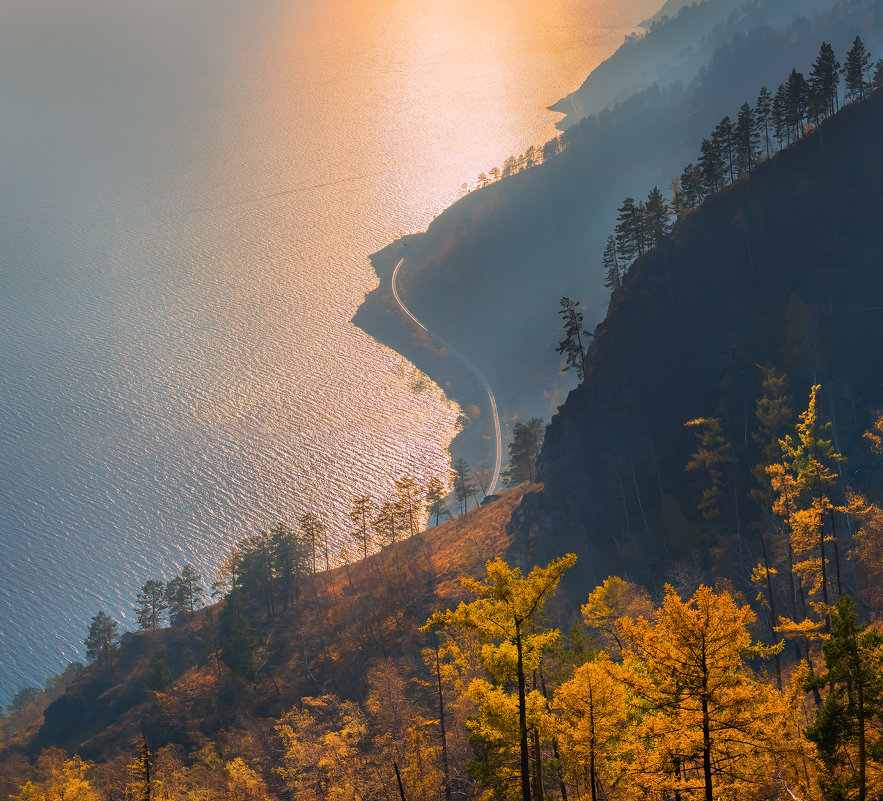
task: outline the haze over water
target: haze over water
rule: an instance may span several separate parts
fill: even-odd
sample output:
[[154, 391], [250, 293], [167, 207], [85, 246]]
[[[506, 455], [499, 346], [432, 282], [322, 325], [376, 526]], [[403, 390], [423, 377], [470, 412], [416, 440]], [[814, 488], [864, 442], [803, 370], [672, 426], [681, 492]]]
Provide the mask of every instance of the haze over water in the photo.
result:
[[26, 683], [39, 685], [71, 659], [84, 659], [82, 641], [89, 618], [101, 607], [131, 628], [133, 596], [148, 577], [169, 578], [189, 561], [210, 581], [222, 554], [239, 538], [312, 509], [328, 521], [337, 544], [346, 540], [346, 512], [353, 497], [368, 491], [379, 499], [406, 472], [422, 481], [446, 474], [459, 408], [410, 364], [354, 328], [349, 320], [376, 280], [367, 257], [402, 233], [421, 231], [482, 171], [554, 135], [555, 116], [544, 108], [574, 89], [639, 20], [656, 10], [659, 0], [551, 0], [542, 4], [517, 0], [77, 0], [4, 0], [0, 30], [0, 378], [0, 704]]

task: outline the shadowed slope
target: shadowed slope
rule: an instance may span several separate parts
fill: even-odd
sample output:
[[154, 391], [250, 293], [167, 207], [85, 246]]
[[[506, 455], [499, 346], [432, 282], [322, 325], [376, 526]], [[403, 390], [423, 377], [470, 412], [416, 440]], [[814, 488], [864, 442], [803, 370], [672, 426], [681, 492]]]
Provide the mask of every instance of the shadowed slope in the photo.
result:
[[[795, 414], [805, 408], [811, 384], [822, 383], [822, 414], [833, 422], [832, 435], [838, 449], [849, 457], [847, 476], [878, 495], [880, 477], [860, 439], [883, 404], [883, 165], [883, 91], [863, 103], [852, 105], [793, 147], [781, 153], [689, 215], [674, 237], [634, 264], [623, 289], [615, 295], [606, 319], [597, 328], [585, 382], [572, 392], [550, 425], [538, 470], [545, 489], [528, 497], [515, 517], [514, 529], [543, 547], [542, 559], [571, 550], [584, 556], [570, 581], [575, 600], [612, 572], [659, 586], [664, 579], [707, 580], [717, 574], [743, 582], [760, 557], [755, 523], [766, 513], [749, 495], [760, 453], [751, 433], [756, 429], [755, 404], [762, 391], [759, 364], [770, 364], [788, 374]], [[693, 418], [719, 416], [735, 462], [725, 470], [719, 517], [708, 522], [695, 509], [708, 476], [684, 470], [697, 441], [684, 424]]]

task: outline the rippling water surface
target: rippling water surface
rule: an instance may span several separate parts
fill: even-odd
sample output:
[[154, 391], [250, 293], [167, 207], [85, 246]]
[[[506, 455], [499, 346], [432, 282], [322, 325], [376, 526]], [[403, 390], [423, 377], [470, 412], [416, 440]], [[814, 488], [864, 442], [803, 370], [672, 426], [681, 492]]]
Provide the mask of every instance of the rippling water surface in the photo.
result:
[[329, 521], [338, 543], [346, 539], [345, 514], [351, 498], [366, 491], [383, 496], [401, 474], [445, 476], [459, 409], [412, 365], [355, 329], [348, 321], [375, 281], [367, 256], [403, 232], [421, 231], [478, 173], [551, 136], [555, 117], [544, 108], [574, 88], [638, 20], [652, 12], [659, 0], [371, 0], [4, 0], [0, 30], [0, 506], [0, 701], [82, 656], [86, 622], [101, 607], [131, 627], [133, 595], [148, 577], [167, 578], [189, 561], [210, 577], [229, 544], [249, 533], [314, 509]]

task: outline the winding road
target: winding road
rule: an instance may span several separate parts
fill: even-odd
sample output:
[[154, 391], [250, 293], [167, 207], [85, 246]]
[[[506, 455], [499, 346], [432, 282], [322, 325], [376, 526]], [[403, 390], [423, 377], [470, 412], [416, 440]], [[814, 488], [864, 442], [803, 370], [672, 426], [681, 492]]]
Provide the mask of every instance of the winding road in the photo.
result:
[[465, 355], [423, 324], [405, 305], [401, 299], [397, 290], [397, 280], [399, 271], [405, 261], [403, 257], [398, 262], [391, 276], [391, 285], [393, 296], [401, 309], [416, 325], [422, 329], [439, 345], [457, 356], [467, 366], [487, 392], [495, 431], [495, 462], [494, 469], [487, 493], [489, 495], [495, 492], [501, 476], [502, 460], [502, 437], [500, 420], [495, 397], [487, 380], [477, 366], [468, 359]]

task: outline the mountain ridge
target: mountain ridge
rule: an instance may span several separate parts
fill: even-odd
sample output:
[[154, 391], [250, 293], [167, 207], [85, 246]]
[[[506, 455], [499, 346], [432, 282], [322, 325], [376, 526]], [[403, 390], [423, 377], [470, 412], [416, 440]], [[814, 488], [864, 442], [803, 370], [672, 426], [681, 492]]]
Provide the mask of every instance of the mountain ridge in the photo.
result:
[[[793, 146], [785, 149], [688, 215], [677, 233], [635, 263], [621, 290], [615, 292], [606, 319], [597, 325], [583, 383], [570, 393], [549, 426], [537, 471], [545, 489], [528, 497], [513, 519], [512, 530], [532, 542], [543, 541], [543, 556], [576, 549], [592, 567], [576, 596], [614, 572], [655, 585], [691, 560], [694, 571], [744, 581], [751, 565], [733, 551], [756, 551], [756, 537], [746, 526], [761, 513], [747, 496], [752, 480], [748, 470], [759, 458], [750, 438], [761, 377], [757, 364], [770, 364], [788, 374], [796, 411], [804, 407], [812, 383], [823, 384], [824, 414], [835, 423], [833, 437], [852, 465], [869, 465], [861, 440], [883, 402], [879, 342], [883, 334], [883, 273], [879, 256], [883, 251], [883, 165], [878, 144], [883, 140], [883, 93], [879, 90], [863, 102], [849, 105]], [[696, 510], [699, 480], [684, 469], [695, 447], [695, 436], [683, 426], [693, 418], [719, 416], [740, 460], [733, 478], [741, 510], [729, 508], [726, 523], [712, 527]], [[720, 559], [707, 557], [741, 524], [742, 530]], [[868, 484], [875, 470], [868, 468], [861, 483]]]

